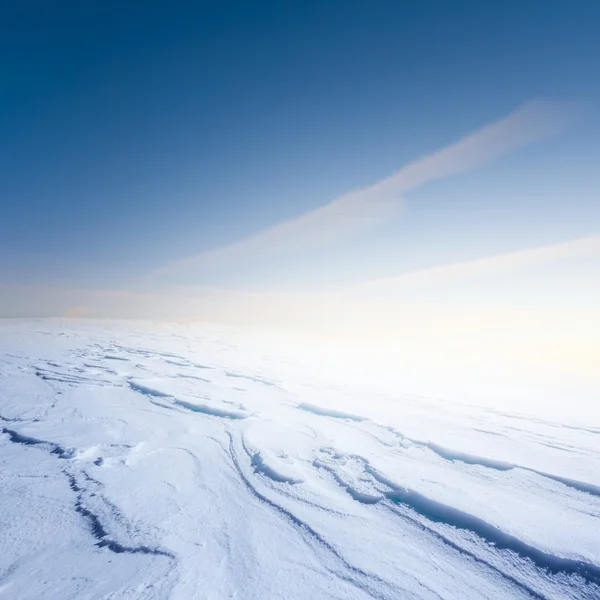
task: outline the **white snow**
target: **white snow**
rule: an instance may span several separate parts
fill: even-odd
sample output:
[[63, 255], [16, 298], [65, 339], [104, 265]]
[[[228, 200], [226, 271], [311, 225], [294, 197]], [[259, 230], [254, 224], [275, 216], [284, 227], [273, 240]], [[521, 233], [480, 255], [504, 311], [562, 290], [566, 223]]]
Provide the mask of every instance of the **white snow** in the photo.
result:
[[319, 377], [285, 348], [267, 350], [224, 329], [203, 326], [81, 321], [0, 320], [0, 598], [13, 600], [124, 599], [363, 599], [547, 598], [600, 599], [600, 426], [581, 415], [557, 423], [543, 414], [517, 414], [488, 406], [462, 404]]

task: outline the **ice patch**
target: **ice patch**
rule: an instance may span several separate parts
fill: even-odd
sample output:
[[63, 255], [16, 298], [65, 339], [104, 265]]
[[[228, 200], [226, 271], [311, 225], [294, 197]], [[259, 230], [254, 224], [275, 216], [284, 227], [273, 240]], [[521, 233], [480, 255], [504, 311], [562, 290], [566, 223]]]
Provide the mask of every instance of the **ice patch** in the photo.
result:
[[157, 397], [162, 398], [171, 398], [174, 397], [170, 394], [166, 393], [144, 384], [141, 384], [132, 380], [128, 380], [128, 384], [133, 390], [145, 395]]
[[181, 400], [175, 400], [175, 404], [194, 412], [201, 413], [211, 416], [230, 419], [246, 419], [249, 415], [246, 411], [240, 410], [225, 409], [200, 403], [192, 402]]
[[325, 408], [306, 403], [302, 403], [298, 405], [299, 409], [312, 413], [316, 415], [330, 417], [340, 419], [346, 419], [358, 422], [369, 420], [364, 417], [333, 409]]

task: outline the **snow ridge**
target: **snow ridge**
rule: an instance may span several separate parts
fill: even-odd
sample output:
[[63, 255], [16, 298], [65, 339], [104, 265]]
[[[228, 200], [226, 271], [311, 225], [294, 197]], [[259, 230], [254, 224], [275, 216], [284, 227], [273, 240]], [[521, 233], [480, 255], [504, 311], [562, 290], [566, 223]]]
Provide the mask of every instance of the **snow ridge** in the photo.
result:
[[428, 398], [367, 394], [342, 382], [318, 381], [291, 362], [249, 351], [220, 331], [217, 335], [195, 327], [140, 330], [113, 323], [60, 325], [40, 320], [0, 325], [0, 517], [0, 598], [65, 600], [80, 598], [182, 600], [192, 598], [339, 598], [389, 600], [403, 598], [430, 600], [515, 598], [587, 600], [600, 597], [600, 452], [595, 424], [550, 422], [544, 415], [529, 417], [483, 407], [454, 405]]

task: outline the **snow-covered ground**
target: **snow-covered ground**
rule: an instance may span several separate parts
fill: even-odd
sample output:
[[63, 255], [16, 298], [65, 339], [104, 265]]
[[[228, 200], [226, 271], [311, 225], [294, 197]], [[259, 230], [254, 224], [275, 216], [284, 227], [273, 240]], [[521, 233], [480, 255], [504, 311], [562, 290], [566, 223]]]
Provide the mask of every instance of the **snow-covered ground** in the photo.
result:
[[583, 420], [555, 422], [547, 418], [429, 398], [373, 390], [310, 375], [311, 371], [286, 357], [241, 342], [229, 332], [201, 326], [23, 320], [0, 322], [0, 598], [13, 600], [124, 599], [269, 599], [600, 598], [600, 424]]

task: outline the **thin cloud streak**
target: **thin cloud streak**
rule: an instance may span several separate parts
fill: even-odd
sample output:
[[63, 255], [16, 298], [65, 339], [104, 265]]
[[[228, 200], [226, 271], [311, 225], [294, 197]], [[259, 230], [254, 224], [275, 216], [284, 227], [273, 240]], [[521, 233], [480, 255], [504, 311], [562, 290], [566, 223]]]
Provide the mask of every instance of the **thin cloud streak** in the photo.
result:
[[527, 103], [504, 118], [480, 129], [449, 146], [408, 164], [392, 175], [371, 186], [347, 193], [329, 203], [298, 217], [265, 229], [252, 236], [222, 247], [171, 262], [147, 275], [145, 283], [184, 274], [207, 266], [235, 264], [240, 258], [280, 255], [322, 247], [371, 229], [395, 214], [401, 206], [405, 194], [429, 182], [478, 168], [514, 150], [552, 136], [565, 129], [571, 121], [577, 107], [572, 103], [537, 100]]
[[[397, 302], [393, 299], [395, 292], [404, 293], [425, 288], [434, 295], [426, 296], [435, 304], [439, 296], [439, 290], [450, 284], [492, 275], [517, 272], [567, 260], [600, 255], [600, 233], [587, 237], [550, 245], [520, 250], [458, 263], [431, 267], [395, 276], [363, 283], [335, 291], [325, 292], [314, 291], [294, 292], [272, 291], [247, 291], [196, 286], [162, 286], [160, 290], [151, 292], [116, 289], [71, 289], [58, 286], [36, 286], [0, 285], [0, 313], [10, 316], [80, 316], [161, 319], [199, 319], [214, 321], [266, 325], [286, 323], [292, 314], [297, 326], [305, 316], [307, 325], [315, 319], [322, 324], [349, 312], [353, 315], [347, 322], [354, 322], [357, 314], [380, 313], [390, 308], [397, 313]], [[40, 313], [36, 298], [45, 297], [44, 312]]]
[[423, 284], [436, 284], [456, 281], [507, 272], [514, 272], [527, 268], [531, 268], [564, 260], [600, 254], [600, 233], [592, 236], [546, 246], [520, 250], [458, 263], [431, 267], [408, 273], [380, 279], [360, 284], [354, 288], [358, 290], [376, 292], [400, 290]]

